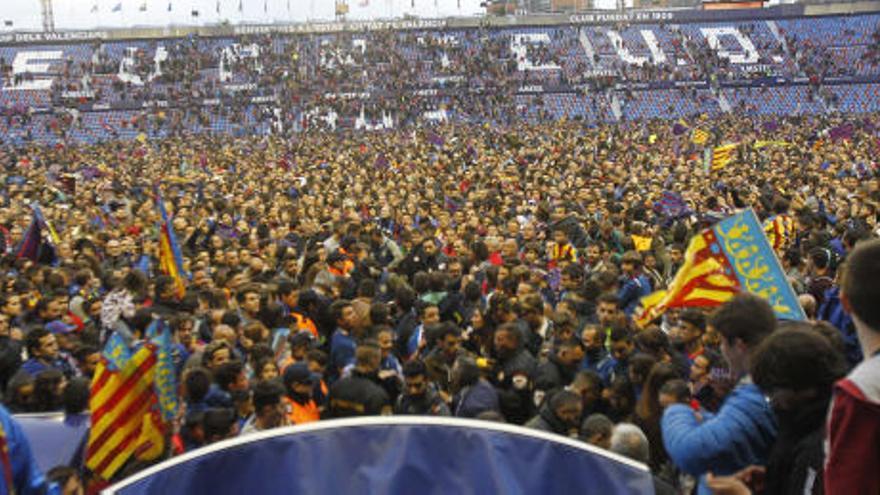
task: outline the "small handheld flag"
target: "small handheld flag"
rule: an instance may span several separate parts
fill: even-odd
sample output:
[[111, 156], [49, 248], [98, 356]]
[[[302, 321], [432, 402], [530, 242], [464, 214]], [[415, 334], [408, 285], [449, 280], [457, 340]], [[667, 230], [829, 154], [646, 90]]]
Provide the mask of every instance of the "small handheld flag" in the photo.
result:
[[156, 203], [161, 216], [161, 224], [158, 226], [159, 230], [159, 258], [161, 271], [174, 279], [177, 296], [181, 299], [184, 295], [186, 289], [184, 281], [184, 274], [182, 256], [174, 233], [174, 229], [165, 207], [161, 194], [157, 185], [156, 190]]

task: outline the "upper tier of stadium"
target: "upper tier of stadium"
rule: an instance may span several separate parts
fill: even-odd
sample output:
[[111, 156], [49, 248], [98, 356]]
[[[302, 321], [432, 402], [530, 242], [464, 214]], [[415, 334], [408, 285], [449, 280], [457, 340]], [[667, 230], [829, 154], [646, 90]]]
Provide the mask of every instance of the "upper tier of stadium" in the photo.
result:
[[440, 21], [252, 27], [243, 26], [175, 37], [155, 37], [154, 31], [7, 35], [0, 39], [0, 141], [14, 144], [100, 141], [114, 138], [161, 137], [180, 132], [264, 133], [321, 126], [335, 128], [389, 128], [442, 120], [509, 125], [522, 121], [579, 119], [591, 124], [646, 119], [675, 119], [734, 112], [760, 116], [813, 114], [830, 112], [863, 113], [880, 111], [880, 33], [880, 12], [806, 17], [802, 5], [759, 10], [716, 13], [701, 11], [639, 12], [627, 15], [584, 15], [511, 27], [473, 27]]

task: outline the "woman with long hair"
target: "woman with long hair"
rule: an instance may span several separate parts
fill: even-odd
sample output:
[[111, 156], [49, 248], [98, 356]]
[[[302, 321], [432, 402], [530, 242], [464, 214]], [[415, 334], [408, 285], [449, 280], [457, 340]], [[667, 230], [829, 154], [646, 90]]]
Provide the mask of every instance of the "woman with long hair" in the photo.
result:
[[[658, 475], [667, 471], [665, 466], [670, 463], [663, 444], [660, 424], [663, 410], [659, 400], [660, 390], [665, 383], [671, 380], [682, 378], [675, 366], [670, 363], [659, 362], [653, 365], [644, 382], [641, 395], [636, 405], [634, 419], [634, 423], [640, 427], [648, 438], [650, 451], [650, 465], [652, 472]], [[666, 476], [666, 481], [673, 482], [675, 476]]]

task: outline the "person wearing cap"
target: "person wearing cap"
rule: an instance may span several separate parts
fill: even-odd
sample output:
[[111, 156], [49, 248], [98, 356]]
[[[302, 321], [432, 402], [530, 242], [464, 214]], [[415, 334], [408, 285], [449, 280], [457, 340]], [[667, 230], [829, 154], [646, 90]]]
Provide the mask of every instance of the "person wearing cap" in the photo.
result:
[[77, 346], [77, 340], [73, 333], [76, 329], [76, 325], [70, 325], [61, 320], [55, 320], [46, 324], [45, 328], [55, 335], [60, 351], [72, 352]]
[[305, 362], [298, 362], [287, 367], [283, 373], [284, 394], [281, 399], [286, 411], [286, 417], [290, 424], [303, 424], [320, 420], [320, 411], [313, 397], [313, 391], [316, 378]]

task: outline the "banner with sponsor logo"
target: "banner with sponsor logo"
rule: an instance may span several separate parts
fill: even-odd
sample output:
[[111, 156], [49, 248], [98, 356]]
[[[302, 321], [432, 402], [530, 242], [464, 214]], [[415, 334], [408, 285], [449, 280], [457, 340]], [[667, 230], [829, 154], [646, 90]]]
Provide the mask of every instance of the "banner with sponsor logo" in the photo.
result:
[[643, 24], [690, 22], [710, 22], [744, 20], [761, 20], [785, 17], [800, 16], [804, 14], [804, 5], [781, 5], [762, 9], [719, 10], [707, 10], [689, 9], [662, 11], [597, 12], [571, 15], [568, 20], [572, 24], [611, 24], [618, 23]]

